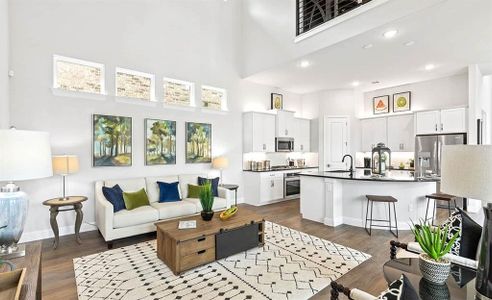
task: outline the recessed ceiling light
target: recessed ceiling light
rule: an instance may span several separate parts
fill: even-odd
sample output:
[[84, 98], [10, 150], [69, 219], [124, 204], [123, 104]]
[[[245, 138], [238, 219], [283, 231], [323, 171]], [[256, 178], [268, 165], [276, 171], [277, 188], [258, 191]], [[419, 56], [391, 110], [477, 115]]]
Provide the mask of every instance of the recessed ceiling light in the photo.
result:
[[360, 85], [360, 82], [358, 81], [353, 81], [352, 84], [353, 87], [356, 87]]
[[367, 44], [366, 44], [361, 47], [364, 49], [368, 49], [373, 47], [373, 44], [369, 44], [371, 43]]
[[380, 82], [376, 80], [377, 81], [373, 81], [370, 83], [375, 84], [379, 84]]
[[404, 46], [411, 46], [415, 44], [415, 41], [408, 41], [404, 43]]
[[395, 37], [398, 32], [397, 30], [393, 29], [391, 30], [389, 30], [383, 33], [383, 36], [388, 39], [390, 39], [394, 37]]
[[299, 65], [300, 65], [301, 68], [306, 68], [310, 66], [310, 62], [306, 60], [302, 60]]
[[427, 64], [426, 66], [425, 64], [425, 69], [426, 71], [430, 71], [434, 69], [435, 69], [435, 65], [433, 64]]

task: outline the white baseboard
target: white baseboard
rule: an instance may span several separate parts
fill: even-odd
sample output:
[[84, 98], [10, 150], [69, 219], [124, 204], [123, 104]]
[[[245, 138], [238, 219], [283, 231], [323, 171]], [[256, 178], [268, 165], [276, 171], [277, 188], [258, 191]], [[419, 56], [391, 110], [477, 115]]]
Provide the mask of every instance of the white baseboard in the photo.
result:
[[336, 218], [329, 218], [325, 217], [323, 221], [324, 224], [328, 226], [335, 227], [336, 227], [344, 223], [344, 218], [340, 217]]
[[[34, 231], [28, 232], [24, 232], [20, 240], [20, 243], [51, 238], [55, 237], [51, 229], [46, 229], [44, 230]], [[59, 227], [59, 236], [63, 236], [73, 234], [75, 230], [75, 225], [71, 226]], [[87, 223], [83, 223], [80, 228], [80, 232], [84, 232], [97, 230], [97, 226]]]
[[[345, 217], [343, 219], [343, 223], [349, 225], [363, 228], [365, 223], [365, 219], [362, 219]], [[409, 224], [408, 223], [398, 222], [398, 230], [410, 230], [411, 228]], [[382, 229], [384, 230], [386, 228], [373, 227], [373, 229]]]

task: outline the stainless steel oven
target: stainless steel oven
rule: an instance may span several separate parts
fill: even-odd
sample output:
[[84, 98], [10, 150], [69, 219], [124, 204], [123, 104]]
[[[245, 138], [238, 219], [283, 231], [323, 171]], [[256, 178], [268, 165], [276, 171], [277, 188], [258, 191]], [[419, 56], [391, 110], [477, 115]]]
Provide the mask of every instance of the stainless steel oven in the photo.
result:
[[300, 196], [300, 177], [298, 172], [296, 173], [285, 173], [284, 176], [284, 198], [286, 199], [290, 199], [299, 198]]
[[294, 151], [294, 139], [292, 138], [276, 138], [275, 141], [275, 151], [278, 152], [290, 152]]

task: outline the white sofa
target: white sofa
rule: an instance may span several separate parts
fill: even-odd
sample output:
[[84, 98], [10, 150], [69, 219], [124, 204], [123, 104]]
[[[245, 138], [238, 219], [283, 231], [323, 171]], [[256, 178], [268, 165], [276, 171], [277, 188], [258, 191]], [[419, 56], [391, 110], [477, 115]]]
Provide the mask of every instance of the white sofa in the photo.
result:
[[[123, 238], [136, 235], [155, 231], [155, 222], [162, 220], [168, 220], [198, 214], [202, 210], [200, 202], [198, 198], [188, 198], [188, 184], [198, 185], [198, 176], [206, 178], [207, 175], [200, 174], [198, 175], [184, 175], [122, 179], [114, 179], [110, 180], [96, 181], [95, 186], [95, 203], [96, 225], [111, 249], [112, 241]], [[118, 184], [124, 192], [129, 192], [137, 191], [144, 187], [149, 199], [150, 205], [141, 207], [131, 210], [121, 210], [115, 213], [112, 204], [105, 197], [102, 191], [102, 186], [111, 187]], [[159, 189], [157, 181], [169, 183], [179, 181], [179, 190], [182, 201], [173, 202], [159, 203]], [[213, 210], [218, 211], [228, 208], [233, 196], [227, 189], [219, 187], [218, 189], [219, 197], [215, 197], [214, 201]]]

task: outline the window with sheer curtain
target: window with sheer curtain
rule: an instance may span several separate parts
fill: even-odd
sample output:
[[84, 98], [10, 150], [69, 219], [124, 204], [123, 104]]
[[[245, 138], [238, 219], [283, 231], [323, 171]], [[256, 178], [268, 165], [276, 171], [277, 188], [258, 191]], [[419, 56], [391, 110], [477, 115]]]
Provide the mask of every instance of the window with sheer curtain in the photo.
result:
[[79, 92], [99, 94], [105, 94], [104, 65], [98, 63], [72, 58], [56, 55], [54, 55], [53, 62], [54, 75], [53, 84], [53, 88], [74, 92]]
[[155, 101], [155, 75], [121, 68], [116, 68], [116, 96], [121, 97], [138, 99], [150, 101]]

